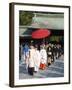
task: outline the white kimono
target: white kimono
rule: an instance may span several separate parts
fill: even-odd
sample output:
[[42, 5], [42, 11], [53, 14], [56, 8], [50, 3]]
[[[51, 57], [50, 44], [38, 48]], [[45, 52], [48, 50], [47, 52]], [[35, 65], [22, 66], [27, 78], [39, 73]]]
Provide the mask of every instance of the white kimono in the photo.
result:
[[41, 49], [40, 52], [41, 60], [39, 61], [43, 64], [46, 64], [47, 62], [47, 53], [45, 49]]
[[37, 50], [35, 51], [34, 60], [34, 70], [37, 71], [39, 70], [40, 62], [40, 54], [39, 50]]

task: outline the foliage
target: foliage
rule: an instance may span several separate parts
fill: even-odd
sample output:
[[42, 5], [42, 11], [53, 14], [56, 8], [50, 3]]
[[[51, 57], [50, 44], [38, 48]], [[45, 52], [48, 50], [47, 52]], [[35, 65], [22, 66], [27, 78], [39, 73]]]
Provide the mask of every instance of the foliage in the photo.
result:
[[30, 25], [32, 21], [33, 16], [34, 18], [34, 13], [32, 12], [20, 11], [19, 16], [20, 14], [19, 19], [19, 24], [22, 25]]
[[52, 41], [58, 41], [62, 39], [62, 36], [51, 36], [50, 39]]

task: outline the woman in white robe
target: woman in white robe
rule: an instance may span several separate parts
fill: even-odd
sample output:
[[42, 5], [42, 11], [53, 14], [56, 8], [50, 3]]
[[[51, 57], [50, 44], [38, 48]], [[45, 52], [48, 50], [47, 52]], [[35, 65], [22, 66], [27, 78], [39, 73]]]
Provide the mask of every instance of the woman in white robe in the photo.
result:
[[37, 48], [39, 47], [35, 46], [35, 50], [34, 61], [34, 72], [38, 72], [40, 64], [40, 53], [38, 49]]

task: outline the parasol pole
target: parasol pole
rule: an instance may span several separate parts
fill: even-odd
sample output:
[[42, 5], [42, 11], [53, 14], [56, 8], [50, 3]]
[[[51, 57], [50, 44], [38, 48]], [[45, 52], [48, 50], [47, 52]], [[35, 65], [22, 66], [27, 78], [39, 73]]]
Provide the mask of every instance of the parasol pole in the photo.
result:
[[45, 38], [43, 38], [43, 43], [45, 43]]

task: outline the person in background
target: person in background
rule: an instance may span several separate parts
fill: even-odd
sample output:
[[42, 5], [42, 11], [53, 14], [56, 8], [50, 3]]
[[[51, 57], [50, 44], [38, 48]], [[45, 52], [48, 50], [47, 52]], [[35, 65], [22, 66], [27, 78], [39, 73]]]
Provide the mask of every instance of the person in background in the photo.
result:
[[38, 45], [35, 45], [35, 49], [34, 62], [34, 72], [38, 72], [40, 64], [40, 53], [38, 49]]
[[24, 52], [24, 58], [26, 66], [26, 70], [28, 68], [28, 64], [29, 52], [29, 48], [27, 44], [26, 43], [23, 50]]
[[51, 61], [54, 62], [54, 50], [53, 52], [54, 48], [54, 44], [51, 44], [52, 52], [52, 56]]
[[30, 75], [34, 75], [34, 60], [35, 56], [34, 58], [35, 53], [35, 49], [33, 45], [30, 45], [29, 55], [28, 64], [28, 74]]
[[57, 59], [58, 55], [58, 49], [56, 43], [53, 48], [54, 58], [55, 59]]
[[44, 70], [46, 68], [47, 58], [47, 54], [44, 46], [41, 45], [40, 56], [41, 57], [40, 64], [40, 69]]
[[63, 54], [63, 52], [61, 44], [58, 44], [57, 49], [58, 47], [58, 58], [62, 56], [61, 55]]

